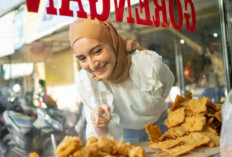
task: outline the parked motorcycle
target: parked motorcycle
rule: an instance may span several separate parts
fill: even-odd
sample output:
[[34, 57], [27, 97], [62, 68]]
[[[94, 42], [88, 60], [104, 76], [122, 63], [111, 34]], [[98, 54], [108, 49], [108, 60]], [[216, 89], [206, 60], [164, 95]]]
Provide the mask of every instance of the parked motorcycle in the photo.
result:
[[[63, 133], [63, 127], [61, 123], [57, 120], [53, 118], [52, 117], [46, 110], [46, 109], [41, 108], [37, 108], [37, 117], [34, 121], [31, 117], [21, 113], [10, 110], [8, 110], [4, 111], [3, 116], [6, 127], [9, 132], [10, 133], [3, 137], [3, 144], [7, 147], [8, 151], [8, 153], [6, 153], [6, 157], [8, 157], [10, 152], [10, 154], [15, 154], [15, 156], [20, 156], [24, 157], [29, 155], [27, 154], [31, 152], [36, 152], [43, 156], [43, 152], [46, 152], [44, 145], [50, 141], [51, 135], [52, 133], [57, 138], [56, 134], [59, 134], [59, 138], [62, 138], [66, 135], [61, 133]], [[55, 139], [57, 140], [56, 142], [58, 143], [62, 140], [60, 139]]]
[[[50, 156], [55, 157], [56, 144], [58, 145], [66, 135], [78, 135], [79, 133], [75, 132], [75, 125], [79, 119], [80, 113], [70, 113], [63, 111], [59, 110], [56, 105], [47, 105], [46, 103], [52, 101], [47, 101], [42, 93], [37, 94], [33, 92], [34, 97], [40, 99], [34, 99], [30, 94], [29, 98], [31, 103], [28, 103], [28, 100], [22, 96], [13, 94], [9, 98], [11, 105], [4, 105], [9, 106], [3, 109], [2, 128], [6, 131], [0, 130], [1, 137], [0, 144], [0, 156], [7, 157], [23, 157], [28, 156], [28, 153], [32, 152], [36, 152], [42, 157], [46, 157]], [[34, 106], [33, 102], [41, 102], [43, 105]], [[71, 116], [72, 123], [70, 123], [70, 118]]]

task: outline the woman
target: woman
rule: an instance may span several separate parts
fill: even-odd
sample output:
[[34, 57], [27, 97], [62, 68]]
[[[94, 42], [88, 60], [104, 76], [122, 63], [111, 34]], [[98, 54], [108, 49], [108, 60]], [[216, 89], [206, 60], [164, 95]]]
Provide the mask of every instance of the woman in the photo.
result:
[[75, 55], [79, 62], [82, 68], [78, 77], [78, 90], [84, 104], [87, 123], [86, 134], [87, 138], [91, 136], [114, 136], [116, 140], [123, 139], [127, 142], [136, 142], [149, 140], [144, 127], [149, 121], [156, 125], [161, 124], [167, 115], [167, 106], [164, 102], [169, 93], [174, 81], [174, 77], [172, 73], [166, 65], [162, 63], [162, 58], [155, 52], [144, 49], [136, 41], [124, 41], [118, 33], [113, 25], [109, 20], [102, 22], [97, 20], [83, 19], [78, 19], [71, 24], [69, 34], [70, 43]]

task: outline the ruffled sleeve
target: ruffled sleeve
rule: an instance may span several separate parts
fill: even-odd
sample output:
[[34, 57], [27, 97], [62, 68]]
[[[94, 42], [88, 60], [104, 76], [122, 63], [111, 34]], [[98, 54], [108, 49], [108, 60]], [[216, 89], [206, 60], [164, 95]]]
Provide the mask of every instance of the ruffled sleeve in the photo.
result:
[[116, 140], [122, 139], [121, 138], [123, 133], [122, 130], [121, 126], [119, 125], [119, 121], [120, 121], [119, 117], [116, 113], [112, 112], [114, 111], [113, 101], [113, 97], [112, 93], [108, 90], [105, 83], [101, 81], [97, 81], [91, 78], [90, 74], [88, 74], [85, 70], [81, 70], [79, 74], [77, 84], [78, 88], [78, 92], [82, 100], [84, 105], [84, 109], [87, 122], [86, 130], [86, 134], [87, 138], [91, 136], [93, 136], [98, 137], [91, 119], [91, 113], [94, 108], [98, 106], [103, 104], [107, 104], [110, 107], [112, 116], [110, 123], [108, 125], [109, 132], [109, 136], [114, 136]]
[[154, 51], [144, 50], [140, 51], [136, 50], [132, 55], [132, 65], [130, 71], [130, 75], [134, 83], [139, 87], [141, 91], [145, 91], [149, 92], [156, 98], [161, 98], [165, 99], [167, 97], [174, 82], [174, 76], [173, 74], [170, 70], [167, 65], [162, 62], [162, 57], [155, 52]]

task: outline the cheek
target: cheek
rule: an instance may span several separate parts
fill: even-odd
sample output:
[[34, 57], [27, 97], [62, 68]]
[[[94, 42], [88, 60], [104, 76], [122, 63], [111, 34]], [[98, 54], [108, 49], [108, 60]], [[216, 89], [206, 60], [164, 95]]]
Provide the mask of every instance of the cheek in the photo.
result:
[[105, 58], [108, 58], [108, 62], [109, 62], [114, 65], [115, 65], [116, 59], [116, 57], [114, 53], [111, 49], [108, 49], [106, 55], [107, 53], [107, 57]]
[[114, 66], [116, 62], [116, 58], [114, 54], [113, 53], [110, 57], [110, 61], [113, 65]]
[[85, 63], [79, 62], [80, 65], [83, 69], [87, 70], [88, 69], [88, 65]]

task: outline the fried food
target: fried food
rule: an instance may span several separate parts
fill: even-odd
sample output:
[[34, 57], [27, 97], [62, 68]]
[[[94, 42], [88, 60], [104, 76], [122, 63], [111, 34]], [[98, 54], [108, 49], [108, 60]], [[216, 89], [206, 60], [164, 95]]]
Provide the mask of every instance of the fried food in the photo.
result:
[[98, 140], [96, 137], [92, 137], [88, 138], [87, 143], [85, 147], [83, 147], [81, 140], [77, 137], [72, 137], [66, 136], [63, 140], [59, 145], [56, 151], [57, 156], [60, 157], [145, 157], [145, 150], [141, 147], [137, 146], [133, 146], [129, 143], [125, 143], [123, 140], [119, 142], [115, 141], [113, 137], [111, 138], [107, 138], [109, 137], [101, 136]]
[[88, 146], [98, 142], [98, 139], [94, 136], [90, 136], [92, 137], [89, 137], [86, 143], [86, 146]]
[[180, 138], [176, 138], [178, 139], [171, 139], [155, 143], [149, 145], [152, 147], [154, 147], [162, 149], [167, 149], [172, 148], [178, 145], [182, 142]]
[[59, 145], [57, 149], [56, 150], [56, 154], [60, 157], [67, 157], [71, 155], [76, 151], [80, 150], [82, 148], [83, 144], [81, 140], [79, 139], [81, 138], [76, 137], [66, 136], [63, 140]]
[[200, 115], [205, 115], [207, 112], [207, 103], [211, 101], [206, 97], [203, 96], [201, 99], [197, 100], [198, 99], [193, 99], [189, 100], [189, 101], [186, 105], [185, 107], [187, 111], [188, 115], [187, 113], [187, 116]]
[[181, 96], [177, 95], [173, 104], [171, 108], [170, 107], [170, 112], [175, 110], [181, 107], [181, 103], [185, 101], [185, 98]]
[[115, 144], [114, 141], [104, 136], [101, 136], [98, 141], [97, 144], [97, 145], [102, 152], [105, 152], [110, 154], [114, 151], [113, 150]]
[[148, 132], [149, 138], [152, 143], [157, 141], [161, 136], [161, 131], [160, 127], [156, 126], [152, 126], [152, 123], [151, 122], [147, 124], [146, 125], [145, 127], [147, 134]]
[[160, 149], [165, 151], [174, 156], [182, 155], [183, 154], [192, 150], [197, 147], [205, 144], [209, 142], [210, 140], [210, 138], [209, 137], [197, 132], [193, 132], [189, 134], [189, 135], [177, 138], [178, 139], [172, 139], [165, 141], [157, 143], [151, 144], [151, 146], [155, 146], [156, 148], [160, 148]]
[[208, 102], [207, 105], [208, 109], [212, 109], [213, 111], [217, 111], [218, 110], [216, 105], [210, 102]]
[[216, 111], [220, 111], [222, 106], [222, 104], [217, 104], [216, 107]]
[[191, 117], [186, 117], [185, 121], [186, 122], [181, 125], [184, 129], [185, 127], [185, 130], [190, 132], [197, 131], [202, 131], [206, 121], [206, 118], [203, 116], [195, 116]]
[[129, 143], [125, 143], [123, 140], [119, 142], [116, 147], [117, 153], [121, 154], [122, 155], [129, 155], [129, 153], [132, 148], [132, 147]]
[[141, 147], [133, 147], [131, 151], [129, 153], [129, 157], [142, 157], [143, 154], [145, 154], [145, 150]]
[[87, 147], [80, 149], [74, 152], [73, 155], [66, 156], [69, 157], [99, 157], [99, 155], [98, 155], [100, 151], [99, 150], [99, 149], [96, 144], [92, 144], [94, 145], [91, 145]]
[[192, 98], [192, 93], [190, 92], [186, 93], [184, 95], [185, 100], [193, 99]]
[[164, 141], [170, 139], [175, 139], [179, 137], [181, 137], [189, 133], [186, 129], [181, 126], [178, 126], [170, 128], [159, 138], [158, 142], [159, 141]]
[[220, 136], [218, 136], [218, 135], [211, 132], [205, 131], [203, 131], [202, 134], [210, 138], [210, 141], [206, 144], [210, 147], [219, 146]]
[[221, 111], [219, 111], [215, 113], [215, 116], [218, 121], [222, 123], [222, 117], [221, 119], [222, 115], [221, 117]]
[[174, 127], [172, 126], [176, 126], [183, 123], [185, 119], [185, 108], [181, 107], [183, 108], [176, 109], [175, 111], [169, 113], [168, 117], [164, 122], [165, 125], [169, 128]]
[[33, 152], [29, 154], [29, 157], [39, 157], [39, 155], [35, 152]]
[[[221, 104], [214, 105], [207, 97], [203, 97], [199, 99], [193, 99], [190, 93], [188, 93], [183, 96], [177, 96], [173, 106], [172, 107], [169, 112], [168, 118], [163, 122], [169, 129], [162, 135], [157, 139], [157, 136], [154, 141], [150, 138], [151, 142], [149, 146], [152, 147], [158, 148], [167, 153], [173, 156], [178, 156], [186, 153], [200, 146], [205, 145], [210, 147], [219, 146], [220, 138], [220, 132], [222, 119], [221, 114]], [[153, 137], [157, 129], [159, 128], [155, 128], [153, 133], [153, 127], [150, 123], [145, 126], [149, 126], [150, 129], [146, 129], [148, 135]]]

